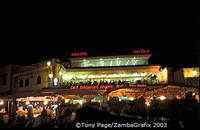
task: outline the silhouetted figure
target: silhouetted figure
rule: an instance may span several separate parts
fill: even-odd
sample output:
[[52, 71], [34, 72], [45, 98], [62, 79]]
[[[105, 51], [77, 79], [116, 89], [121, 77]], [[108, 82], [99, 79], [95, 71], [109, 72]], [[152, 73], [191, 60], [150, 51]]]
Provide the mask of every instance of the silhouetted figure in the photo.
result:
[[146, 103], [145, 98], [141, 97], [138, 99], [137, 100], [137, 111], [139, 115], [143, 115], [146, 114], [146, 110], [145, 103], [145, 101]]
[[160, 111], [159, 105], [159, 101], [155, 98], [157, 97], [153, 97], [152, 104], [151, 105], [150, 114], [153, 116], [158, 116]]
[[32, 128], [33, 126], [34, 121], [35, 119], [33, 115], [33, 109], [34, 108], [30, 107], [28, 109], [28, 114], [27, 119], [28, 117], [26, 124], [25, 123], [25, 128]]
[[51, 123], [52, 119], [51, 118], [48, 114], [46, 109], [44, 109], [41, 114], [41, 115], [38, 116], [35, 120], [33, 124], [33, 128], [53, 128], [53, 125]]
[[67, 128], [71, 126], [69, 125], [71, 125], [73, 121], [71, 117], [72, 115], [72, 111], [69, 109], [65, 109], [67, 110], [63, 110], [63, 111], [60, 118], [61, 122], [60, 123], [60, 127], [58, 128]]

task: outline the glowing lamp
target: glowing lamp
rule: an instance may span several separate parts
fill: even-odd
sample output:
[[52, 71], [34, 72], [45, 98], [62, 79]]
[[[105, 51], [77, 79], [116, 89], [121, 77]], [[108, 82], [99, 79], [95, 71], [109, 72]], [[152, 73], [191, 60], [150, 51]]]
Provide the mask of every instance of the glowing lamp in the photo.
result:
[[150, 103], [149, 102], [145, 102], [145, 105], [150, 106]]
[[4, 102], [2, 101], [1, 100], [0, 105], [4, 105]]
[[50, 60], [49, 62], [48, 60], [47, 65], [50, 66], [51, 64]]
[[27, 100], [26, 105], [29, 105], [31, 103], [28, 101]]
[[49, 78], [53, 79], [51, 78], [53, 78], [53, 74], [49, 74]]
[[82, 107], [83, 104], [84, 103], [80, 101], [79, 103]]
[[177, 99], [181, 99], [181, 98], [178, 94], [176, 97]]
[[128, 98], [132, 101], [136, 99], [135, 98], [131, 97], [133, 98]]
[[193, 70], [195, 71], [192, 72], [193, 76], [197, 76], [197, 71]]
[[70, 100], [71, 99], [65, 99], [65, 103], [68, 103]]
[[159, 98], [161, 101], [166, 100], [166, 97], [164, 96], [160, 96]]
[[48, 103], [48, 101], [44, 101], [44, 103], [42, 104], [47, 105]]

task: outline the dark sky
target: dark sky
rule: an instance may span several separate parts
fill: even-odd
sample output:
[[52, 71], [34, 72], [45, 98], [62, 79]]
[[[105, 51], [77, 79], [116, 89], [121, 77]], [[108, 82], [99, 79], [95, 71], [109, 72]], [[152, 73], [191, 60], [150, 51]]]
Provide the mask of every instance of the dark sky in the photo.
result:
[[92, 10], [66, 13], [52, 12], [31, 12], [27, 14], [23, 12], [18, 14], [6, 15], [3, 20], [1, 32], [2, 32], [1, 39], [1, 48], [0, 55], [1, 61], [0, 65], [13, 64], [17, 64], [26, 65], [54, 57], [57, 57], [64, 61], [68, 58], [70, 52], [81, 51], [88, 51], [90, 56], [101, 55], [130, 54], [132, 49], [148, 48], [151, 49], [153, 56], [151, 60], [151, 64], [165, 64], [171, 66], [176, 66], [188, 64], [189, 65], [194, 65], [199, 63], [200, 51], [199, 47], [200, 41], [200, 14], [198, 8], [179, 8], [173, 7], [171, 8], [133, 9], [119, 10], [99, 11], [95, 12]]

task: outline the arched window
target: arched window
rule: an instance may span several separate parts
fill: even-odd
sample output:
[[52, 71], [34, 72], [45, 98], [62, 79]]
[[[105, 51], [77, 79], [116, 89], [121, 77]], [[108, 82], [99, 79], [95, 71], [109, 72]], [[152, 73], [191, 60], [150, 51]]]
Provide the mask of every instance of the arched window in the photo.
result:
[[41, 84], [42, 81], [41, 76], [38, 76], [37, 79], [37, 84]]
[[29, 80], [28, 77], [25, 81], [25, 87], [29, 86]]
[[23, 87], [23, 80], [20, 80], [19, 85], [19, 87]]

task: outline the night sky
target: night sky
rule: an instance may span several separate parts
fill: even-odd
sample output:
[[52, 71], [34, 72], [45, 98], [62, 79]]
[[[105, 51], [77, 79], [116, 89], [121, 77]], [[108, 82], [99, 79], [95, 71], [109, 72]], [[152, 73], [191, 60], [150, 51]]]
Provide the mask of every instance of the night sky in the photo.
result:
[[152, 55], [151, 64], [161, 64], [170, 66], [191, 65], [195, 65], [199, 64], [200, 50], [200, 14], [197, 8], [156, 8], [148, 10], [138, 9], [129, 9], [121, 11], [97, 12], [92, 11], [63, 14], [49, 12], [38, 15], [33, 12], [28, 15], [23, 14], [14, 15], [12, 19], [3, 19], [2, 27], [0, 59], [1, 59], [0, 66], [11, 64], [27, 65], [51, 58], [56, 57], [65, 62], [71, 52], [88, 51], [89, 56], [114, 55], [131, 54], [131, 50], [144, 48], [145, 49], [151, 49]]

